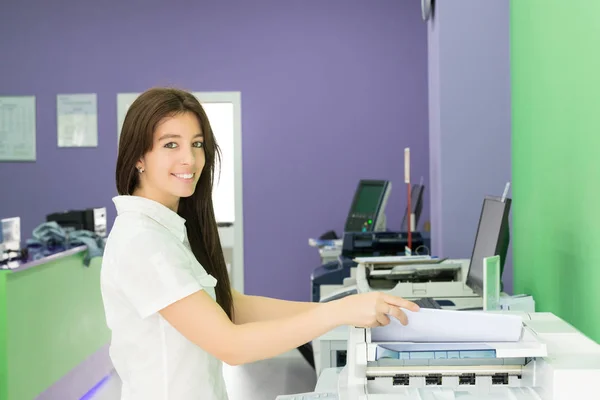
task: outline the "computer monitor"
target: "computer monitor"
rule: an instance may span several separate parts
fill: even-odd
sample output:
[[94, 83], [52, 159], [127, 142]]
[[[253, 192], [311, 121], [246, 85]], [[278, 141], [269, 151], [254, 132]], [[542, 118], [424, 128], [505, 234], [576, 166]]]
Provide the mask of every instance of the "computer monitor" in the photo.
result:
[[[414, 216], [414, 224], [413, 231], [417, 230], [418, 225], [423, 206], [423, 194], [425, 186], [420, 184], [416, 184], [411, 186], [411, 212]], [[404, 216], [402, 222], [401, 229], [407, 231], [408, 233], [409, 227], [408, 225], [410, 220], [408, 216], [408, 205], [405, 210]]]
[[386, 221], [385, 220], [385, 209], [389, 195], [391, 191], [391, 182], [384, 180], [360, 180], [353, 199], [352, 204], [347, 217], [344, 232], [362, 232], [381, 231], [385, 230]]
[[501, 278], [510, 239], [509, 224], [509, 215], [511, 203], [511, 199], [507, 198], [503, 200], [496, 198], [486, 197], [483, 202], [481, 213], [470, 263], [466, 284], [479, 296], [483, 296], [483, 263], [484, 258], [495, 256], [500, 256]]
[[101, 207], [99, 208], [93, 208], [82, 210], [73, 210], [62, 212], [53, 213], [46, 216], [46, 220], [55, 222], [65, 230], [85, 230], [93, 232], [102, 237], [106, 237], [107, 229], [107, 223], [106, 208]]
[[4, 251], [20, 251], [21, 244], [20, 219], [19, 217], [13, 217], [0, 220], [2, 241], [1, 240], [2, 246]]

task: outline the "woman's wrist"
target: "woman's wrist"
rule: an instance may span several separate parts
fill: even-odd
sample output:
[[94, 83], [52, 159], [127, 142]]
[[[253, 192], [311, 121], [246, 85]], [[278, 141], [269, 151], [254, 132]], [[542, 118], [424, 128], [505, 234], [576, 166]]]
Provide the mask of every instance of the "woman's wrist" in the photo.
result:
[[323, 308], [321, 306], [323, 316], [328, 322], [332, 324], [332, 329], [340, 326], [348, 324], [347, 317], [347, 312], [344, 299], [339, 299], [326, 303], [322, 303]]

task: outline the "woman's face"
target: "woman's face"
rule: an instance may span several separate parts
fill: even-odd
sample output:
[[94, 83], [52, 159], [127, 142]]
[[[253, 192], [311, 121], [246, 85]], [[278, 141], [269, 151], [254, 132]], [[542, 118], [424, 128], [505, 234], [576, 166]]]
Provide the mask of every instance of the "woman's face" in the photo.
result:
[[137, 162], [136, 169], [144, 171], [139, 174], [140, 184], [134, 194], [149, 198], [170, 208], [176, 212], [181, 197], [188, 197], [193, 194], [205, 163], [204, 140], [199, 122], [194, 113], [186, 112], [162, 119], [154, 132], [152, 149]]

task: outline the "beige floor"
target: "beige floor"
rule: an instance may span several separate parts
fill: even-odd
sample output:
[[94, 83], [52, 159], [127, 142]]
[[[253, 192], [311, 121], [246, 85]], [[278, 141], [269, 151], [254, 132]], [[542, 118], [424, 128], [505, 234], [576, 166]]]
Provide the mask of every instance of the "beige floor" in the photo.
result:
[[[272, 359], [235, 367], [225, 366], [224, 374], [229, 394], [229, 400], [274, 400], [277, 395], [299, 393], [312, 391], [316, 384], [316, 377], [315, 372], [301, 356], [298, 351], [295, 350]], [[111, 379], [93, 396], [92, 400], [120, 400], [120, 382], [117, 376]]]

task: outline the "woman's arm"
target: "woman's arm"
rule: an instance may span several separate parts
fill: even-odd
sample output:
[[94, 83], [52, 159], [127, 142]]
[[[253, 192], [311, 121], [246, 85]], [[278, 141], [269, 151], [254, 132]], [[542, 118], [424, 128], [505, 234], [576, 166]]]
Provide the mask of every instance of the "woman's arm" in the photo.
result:
[[390, 323], [387, 315], [391, 315], [406, 323], [406, 317], [399, 307], [404, 307], [415, 311], [419, 308], [413, 303], [397, 297], [374, 292], [365, 294], [355, 295], [331, 302], [318, 304], [305, 311], [281, 318], [237, 325], [231, 322], [223, 310], [203, 289], [162, 309], [160, 313], [170, 324], [189, 340], [219, 359], [230, 365], [238, 365], [274, 357], [308, 342], [341, 325], [370, 326], [378, 326]]
[[[237, 325], [232, 323], [222, 309], [205, 291], [201, 290], [166, 307], [159, 312], [166, 320], [189, 340], [229, 365], [239, 365], [273, 357], [302, 345], [336, 327], [341, 324], [342, 320], [340, 313], [336, 310], [336, 305], [332, 303], [323, 303], [313, 308], [284, 318], [265, 320]], [[201, 318], [191, 318], [192, 315], [201, 316]]]
[[259, 296], [245, 295], [240, 293], [232, 288], [232, 293], [234, 305], [234, 320], [235, 324], [246, 324], [244, 323], [272, 320], [294, 315], [319, 307], [319, 303], [290, 301], [283, 300]]

